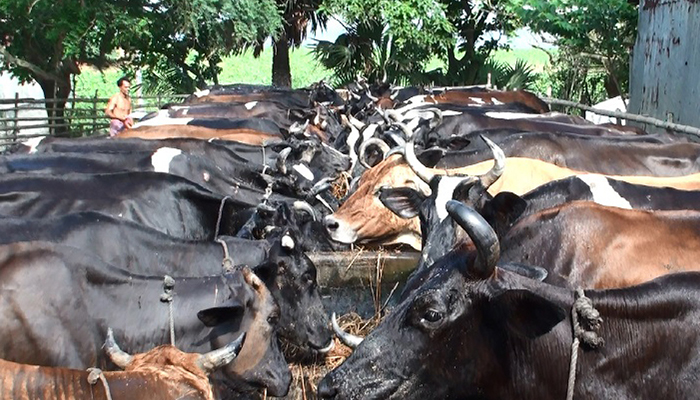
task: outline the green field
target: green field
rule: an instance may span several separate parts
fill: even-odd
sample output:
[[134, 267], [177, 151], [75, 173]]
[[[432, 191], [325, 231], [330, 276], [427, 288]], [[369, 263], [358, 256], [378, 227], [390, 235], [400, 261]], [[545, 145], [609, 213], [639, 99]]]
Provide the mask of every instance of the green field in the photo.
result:
[[[254, 58], [251, 51], [238, 56], [225, 58], [222, 64], [222, 71], [219, 78], [220, 83], [236, 83], [271, 84], [272, 49], [268, 48], [263, 52], [259, 58]], [[96, 90], [98, 97], [108, 97], [117, 92], [116, 81], [122, 73], [118, 70], [108, 70], [103, 73], [92, 68], [84, 68], [82, 72], [76, 79], [76, 97], [94, 97]], [[293, 87], [303, 87], [331, 76], [330, 72], [315, 61], [309, 49], [304, 47], [291, 51], [290, 58]], [[543, 51], [536, 49], [519, 49], [507, 51], [498, 51], [493, 55], [496, 60], [513, 64], [518, 59], [524, 59], [530, 64], [534, 66], [536, 71], [541, 71], [548, 62], [548, 57]], [[432, 69], [442, 65], [441, 61], [436, 59], [428, 63], [428, 69]]]

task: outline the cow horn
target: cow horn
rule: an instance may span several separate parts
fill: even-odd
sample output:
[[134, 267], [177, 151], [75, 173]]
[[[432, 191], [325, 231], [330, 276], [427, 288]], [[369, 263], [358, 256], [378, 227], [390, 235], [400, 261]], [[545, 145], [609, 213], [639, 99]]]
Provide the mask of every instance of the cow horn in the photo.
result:
[[353, 349], [360, 345], [364, 338], [350, 334], [342, 330], [338, 324], [335, 312], [334, 312], [331, 319], [332, 323], [333, 329], [337, 337], [347, 346]]
[[359, 161], [361, 165], [368, 169], [372, 168], [365, 159], [365, 153], [367, 149], [370, 145], [375, 145], [379, 148], [382, 153], [382, 158], [384, 158], [387, 153], [391, 150], [390, 146], [382, 140], [378, 138], [370, 138], [364, 141], [363, 141], [359, 149]]
[[435, 175], [433, 172], [419, 161], [415, 153], [414, 144], [414, 138], [410, 134], [405, 124], [398, 123], [399, 125], [406, 135], [410, 138], [409, 142], [405, 145], [404, 156], [407, 163], [420, 179], [427, 183], [429, 183]]
[[377, 97], [372, 96], [370, 91], [369, 87], [366, 86], [366, 94], [371, 101], [375, 102], [379, 101], [379, 98]]
[[449, 200], [445, 206], [449, 214], [467, 233], [474, 243], [477, 250], [477, 257], [474, 263], [474, 271], [478, 277], [483, 278], [491, 276], [500, 256], [500, 247], [498, 238], [492, 227], [486, 222], [482, 216], [473, 209], [458, 201], [454, 200]]
[[245, 339], [246, 333], [244, 332], [236, 339], [224, 347], [222, 348], [211, 351], [205, 354], [200, 355], [197, 360], [197, 366], [206, 373], [208, 374], [232, 362], [238, 355], [243, 345]]
[[116, 365], [122, 369], [124, 369], [133, 361], [133, 357], [119, 348], [114, 338], [112, 329], [108, 328], [106, 340], [104, 346], [107, 353], [112, 362]]
[[277, 169], [281, 174], [286, 175], [288, 171], [287, 170], [286, 161], [288, 157], [292, 150], [291, 147], [287, 147], [281, 151], [280, 152], [278, 156], [276, 161], [276, 165]]
[[480, 136], [490, 148], [494, 156], [494, 165], [490, 171], [480, 177], [481, 182], [484, 187], [488, 188], [494, 183], [498, 180], [503, 173], [505, 168], [505, 156], [503, 150], [488, 138], [482, 135]]
[[317, 217], [316, 212], [314, 209], [308, 202], [304, 201], [294, 201], [293, 206], [294, 209], [300, 211], [305, 211], [312, 217], [313, 221], [317, 221]]

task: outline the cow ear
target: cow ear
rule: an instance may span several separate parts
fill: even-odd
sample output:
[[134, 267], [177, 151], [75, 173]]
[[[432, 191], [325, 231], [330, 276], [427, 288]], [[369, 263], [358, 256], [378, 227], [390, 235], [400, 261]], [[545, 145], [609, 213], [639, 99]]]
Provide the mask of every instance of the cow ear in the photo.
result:
[[419, 192], [410, 188], [403, 187], [401, 188], [388, 188], [382, 189], [379, 198], [382, 203], [394, 213], [402, 218], [407, 219], [413, 218], [419, 214], [420, 206], [426, 198]]
[[510, 331], [522, 336], [533, 339], [547, 333], [565, 318], [566, 314], [564, 309], [548, 300], [527, 290], [514, 289], [505, 291], [491, 300], [491, 307], [489, 315]]
[[445, 153], [444, 149], [438, 148], [431, 148], [423, 151], [418, 154], [417, 153], [417, 157], [421, 163], [430, 168], [432, 168], [441, 160]]
[[245, 310], [244, 304], [232, 301], [224, 305], [218, 307], [214, 307], [202, 310], [197, 313], [198, 318], [205, 326], [210, 327], [215, 326], [238, 319], [241, 319]]
[[539, 281], [543, 281], [547, 278], [548, 274], [547, 270], [541, 267], [528, 265], [526, 264], [511, 262], [507, 262], [509, 263], [498, 264], [498, 267], [515, 273], [522, 276]]
[[520, 217], [525, 211], [527, 206], [527, 202], [519, 196], [510, 192], [500, 192], [492, 199], [486, 202], [483, 213], [490, 222], [501, 224], [504, 226], [508, 226]]

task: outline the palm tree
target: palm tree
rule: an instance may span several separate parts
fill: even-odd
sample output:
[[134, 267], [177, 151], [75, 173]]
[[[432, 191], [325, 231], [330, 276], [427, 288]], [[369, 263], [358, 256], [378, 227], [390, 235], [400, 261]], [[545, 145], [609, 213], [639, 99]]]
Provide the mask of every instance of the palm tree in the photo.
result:
[[[289, 59], [289, 49], [293, 46], [298, 48], [307, 35], [307, 27], [310, 22], [312, 31], [325, 28], [328, 18], [326, 14], [318, 12], [322, 0], [277, 0], [277, 3], [282, 13], [284, 28], [278, 38], [273, 38], [272, 84], [281, 87], [291, 87], [291, 71]], [[262, 49], [261, 45], [256, 52], [257, 55]]]

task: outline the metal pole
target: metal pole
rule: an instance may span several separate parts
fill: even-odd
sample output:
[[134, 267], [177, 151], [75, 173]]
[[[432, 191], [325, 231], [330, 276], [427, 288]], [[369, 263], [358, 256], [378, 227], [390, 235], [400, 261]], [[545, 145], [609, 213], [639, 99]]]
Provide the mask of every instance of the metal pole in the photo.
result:
[[[95, 95], [93, 99], [93, 115], [96, 116], [97, 116], [97, 103], [98, 95], [98, 91], [96, 88], [95, 93]], [[97, 129], [96, 126], [96, 119], [94, 119], [93, 122], [92, 132], [93, 136], [95, 134]]]
[[18, 137], [19, 133], [18, 125], [18, 121], [19, 115], [18, 117], [19, 109], [18, 111], [19, 99], [19, 94], [17, 91], [15, 94], [15, 104], [14, 102], [15, 110], [15, 118], [14, 122], [13, 139], [14, 142], [17, 142]]

